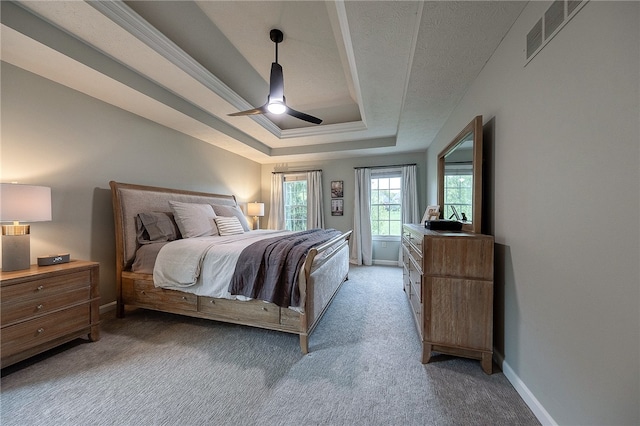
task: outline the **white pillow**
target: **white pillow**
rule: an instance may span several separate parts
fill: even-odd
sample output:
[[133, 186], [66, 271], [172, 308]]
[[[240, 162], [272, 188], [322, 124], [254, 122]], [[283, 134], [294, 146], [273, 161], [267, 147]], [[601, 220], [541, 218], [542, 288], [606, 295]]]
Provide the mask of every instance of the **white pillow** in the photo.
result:
[[243, 227], [237, 217], [229, 217], [217, 216], [215, 219], [219, 233], [222, 236], [240, 234], [244, 233]]
[[183, 238], [188, 238], [214, 235], [218, 235], [218, 231], [214, 219], [216, 215], [211, 205], [207, 204], [202, 204], [188, 203], [173, 201], [169, 201], [176, 222]]

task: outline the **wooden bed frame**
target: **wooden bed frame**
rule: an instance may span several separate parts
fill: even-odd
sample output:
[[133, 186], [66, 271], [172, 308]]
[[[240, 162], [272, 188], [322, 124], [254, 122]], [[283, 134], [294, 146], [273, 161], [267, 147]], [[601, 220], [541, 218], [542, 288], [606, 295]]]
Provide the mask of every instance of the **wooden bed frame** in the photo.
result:
[[308, 339], [343, 282], [348, 278], [348, 242], [351, 230], [309, 251], [299, 278], [300, 295], [303, 305], [298, 309], [281, 308], [274, 304], [258, 300], [242, 301], [199, 296], [189, 293], [154, 287], [152, 274], [135, 273], [130, 270], [138, 247], [135, 219], [138, 213], [154, 211], [170, 211], [169, 200], [234, 206], [238, 203], [233, 195], [222, 195], [122, 183], [111, 181], [115, 227], [116, 257], [117, 317], [124, 317], [125, 305], [154, 310], [299, 334], [301, 351], [305, 354], [309, 351]]

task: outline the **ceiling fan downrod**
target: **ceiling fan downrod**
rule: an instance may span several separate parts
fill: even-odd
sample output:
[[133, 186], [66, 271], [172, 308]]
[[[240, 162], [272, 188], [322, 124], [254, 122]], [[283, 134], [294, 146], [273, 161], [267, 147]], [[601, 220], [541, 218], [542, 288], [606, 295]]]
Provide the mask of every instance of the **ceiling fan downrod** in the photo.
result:
[[282, 42], [283, 40], [283, 34], [281, 30], [277, 29], [272, 29], [270, 32], [270, 38], [275, 44], [275, 63], [278, 63], [278, 44]]

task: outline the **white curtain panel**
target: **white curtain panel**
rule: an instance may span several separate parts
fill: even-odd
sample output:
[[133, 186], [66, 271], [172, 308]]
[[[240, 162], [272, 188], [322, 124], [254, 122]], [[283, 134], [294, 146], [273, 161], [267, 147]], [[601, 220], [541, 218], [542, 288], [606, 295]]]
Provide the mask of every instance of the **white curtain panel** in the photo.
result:
[[[417, 165], [407, 165], [402, 167], [402, 223], [419, 223], [421, 219], [419, 215], [419, 211], [417, 191]], [[398, 266], [402, 266], [402, 244], [400, 244]]]
[[350, 251], [350, 262], [357, 265], [372, 265], [372, 242], [370, 213], [371, 171], [367, 168], [360, 168], [355, 170], [354, 212], [354, 220]]
[[284, 174], [280, 173], [273, 173], [271, 181], [271, 190], [270, 207], [268, 223], [269, 229], [280, 230], [285, 228], [284, 213], [284, 196], [283, 192], [284, 180]]
[[323, 201], [322, 178], [322, 171], [311, 171], [306, 173], [307, 183], [307, 229], [324, 228], [324, 212]]
[[419, 223], [420, 220], [417, 191], [417, 169], [416, 165], [408, 165], [406, 166], [402, 166], [402, 217], [403, 223]]

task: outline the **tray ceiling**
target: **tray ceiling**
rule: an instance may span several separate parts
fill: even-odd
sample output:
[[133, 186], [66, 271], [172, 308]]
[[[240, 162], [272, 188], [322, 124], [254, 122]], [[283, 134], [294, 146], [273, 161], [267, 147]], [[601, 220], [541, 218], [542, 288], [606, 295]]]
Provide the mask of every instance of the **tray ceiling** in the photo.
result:
[[[275, 163], [406, 152], [424, 151], [523, 9], [527, 2], [307, 1], [136, 1], [130, 2], [32, 1], [2, 3], [2, 60], [179, 131], [261, 163]], [[275, 54], [269, 31], [274, 28], [282, 29], [285, 38], [278, 48], [278, 61], [283, 68], [287, 105], [323, 119], [322, 125], [313, 125], [291, 117], [274, 115], [231, 117], [227, 114], [263, 105], [269, 92], [269, 70]]]

